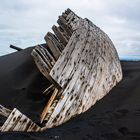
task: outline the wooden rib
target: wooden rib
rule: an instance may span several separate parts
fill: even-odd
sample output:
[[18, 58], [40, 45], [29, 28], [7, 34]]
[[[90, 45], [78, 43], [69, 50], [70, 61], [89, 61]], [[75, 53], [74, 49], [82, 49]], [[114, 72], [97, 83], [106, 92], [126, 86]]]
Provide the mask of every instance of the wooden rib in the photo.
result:
[[8, 117], [10, 115], [11, 111], [11, 110], [4, 107], [5, 106], [0, 105], [0, 115], [5, 116], [3, 117]]
[[65, 12], [67, 15], [71, 13], [69, 12], [73, 12], [68, 8]]
[[51, 55], [46, 49], [41, 47], [42, 46], [38, 46], [34, 48], [31, 54], [32, 55], [35, 62], [38, 68], [43, 75], [51, 82], [59, 89], [61, 89], [61, 88], [57, 82], [56, 83], [49, 74], [50, 71], [55, 62], [55, 60], [49, 56], [51, 56]]
[[31, 54], [33, 57], [37, 66], [41, 72], [41, 74], [42, 72], [44, 76], [48, 78], [49, 78], [49, 75], [48, 74], [51, 69], [46, 63], [44, 60], [43, 58], [42, 60], [42, 58], [38, 52], [37, 53], [36, 49], [34, 49]]
[[60, 44], [61, 43], [57, 43], [59, 42], [55, 40], [57, 39], [55, 39], [53, 34], [49, 32], [48, 32], [46, 36], [45, 37], [46, 43], [47, 41], [48, 46], [56, 60], [58, 59], [61, 53], [61, 49], [59, 48], [62, 48]]
[[50, 54], [49, 50], [46, 50], [49, 48], [45, 48], [40, 45], [38, 45], [35, 49], [37, 50], [42, 58], [43, 60], [44, 58], [44, 62], [45, 60], [47, 64], [51, 67], [53, 67], [56, 61], [55, 60], [51, 53]]
[[64, 12], [63, 11], [62, 15], [65, 20], [66, 20], [67, 14]]
[[72, 30], [65, 19], [64, 18], [63, 16], [59, 16], [59, 20], [58, 18], [57, 23], [60, 24], [58, 25], [64, 29], [62, 30], [65, 30], [67, 34], [68, 38], [70, 38], [70, 36], [71, 36], [73, 31]]
[[47, 33], [47, 34], [52, 40], [55, 45], [56, 43], [56, 45], [60, 51], [61, 53], [65, 47], [54, 34], [50, 32]]
[[49, 101], [45, 107], [42, 113], [41, 114], [40, 119], [41, 117], [41, 123], [42, 123], [49, 109], [55, 98], [58, 93], [58, 89], [56, 87]]
[[43, 59], [44, 63], [45, 61], [46, 63], [49, 67], [53, 67], [56, 61], [52, 55], [47, 49], [48, 48], [45, 48], [40, 45], [39, 45], [35, 47], [34, 51], [35, 51], [39, 54], [37, 55], [41, 55], [39, 56]]
[[68, 42], [68, 40], [64, 37], [63, 33], [60, 29], [60, 28], [54, 25], [52, 28], [52, 29], [57, 37], [64, 46], [66, 46]]

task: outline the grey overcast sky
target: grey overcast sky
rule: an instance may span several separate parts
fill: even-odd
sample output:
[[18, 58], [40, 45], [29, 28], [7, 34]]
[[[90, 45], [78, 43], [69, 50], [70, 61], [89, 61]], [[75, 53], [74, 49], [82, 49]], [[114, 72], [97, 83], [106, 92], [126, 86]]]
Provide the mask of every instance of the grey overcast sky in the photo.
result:
[[18, 46], [24, 48], [45, 42], [43, 38], [47, 32], [51, 30], [51, 26], [56, 23], [58, 17], [65, 9], [69, 8], [77, 14], [83, 18], [87, 17], [95, 24], [107, 33], [112, 40], [118, 51], [120, 57], [130, 56], [128, 57], [131, 58], [140, 57], [140, 0], [81, 0], [24, 0], [0, 0], [0, 55], [2, 55], [12, 51], [9, 47], [9, 44], [13, 44]]

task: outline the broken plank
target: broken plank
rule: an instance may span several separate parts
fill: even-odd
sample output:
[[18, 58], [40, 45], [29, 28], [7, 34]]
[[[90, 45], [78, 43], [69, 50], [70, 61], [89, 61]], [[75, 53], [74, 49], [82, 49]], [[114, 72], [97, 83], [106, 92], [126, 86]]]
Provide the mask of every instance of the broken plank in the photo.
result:
[[[59, 89], [61, 89], [61, 88], [57, 82], [54, 81], [56, 80], [53, 80], [49, 74], [50, 71], [55, 62], [55, 60], [54, 60], [46, 49], [41, 47], [42, 46], [38, 46], [33, 49], [31, 54], [36, 64], [36, 65], [42, 74], [51, 82]], [[45, 56], [43, 55], [46, 54]]]
[[48, 32], [46, 36], [45, 35], [45, 39], [46, 41], [48, 46], [52, 53], [55, 58], [56, 61], [58, 59], [60, 55], [62, 50], [60, 49], [62, 48], [61, 45], [56, 39], [52, 33]]
[[60, 30], [60, 28], [54, 25], [52, 28], [52, 29], [57, 37], [64, 46], [66, 46], [68, 42], [68, 41], [64, 36], [62, 30]]
[[4, 107], [5, 106], [0, 105], [0, 115], [5, 116], [3, 117], [8, 117], [10, 115], [11, 111], [11, 110]]
[[[26, 131], [31, 132], [36, 131], [40, 131], [41, 129], [38, 125], [33, 122], [27, 117], [18, 110], [15, 108], [14, 108], [12, 112], [10, 114], [5, 122], [1, 128], [1, 132], [12, 131]], [[34, 127], [31, 127], [30, 131], [29, 128], [30, 125], [28, 124], [34, 124]], [[24, 123], [24, 128], [23, 126]]]
[[41, 123], [42, 123], [49, 109], [55, 98], [58, 93], [58, 89], [55, 88], [55, 89], [50, 99], [49, 100], [49, 101], [45, 107], [43, 111], [43, 113], [42, 111], [40, 118], [41, 116]]
[[69, 39], [72, 34], [73, 30], [72, 30], [67, 22], [63, 17], [64, 16], [59, 16], [59, 20], [58, 18], [57, 22], [62, 29], [63, 27], [63, 30], [65, 30], [67, 34], [68, 38], [69, 36]]

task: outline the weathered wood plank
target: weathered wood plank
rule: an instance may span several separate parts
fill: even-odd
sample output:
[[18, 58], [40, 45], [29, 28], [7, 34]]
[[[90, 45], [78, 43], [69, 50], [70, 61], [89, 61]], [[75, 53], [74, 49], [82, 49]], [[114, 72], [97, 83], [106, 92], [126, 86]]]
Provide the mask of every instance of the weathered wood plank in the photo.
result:
[[59, 20], [58, 18], [57, 22], [61, 28], [63, 28], [64, 31], [66, 31], [67, 35], [65, 36], [69, 36], [67, 38], [68, 40], [71, 36], [73, 32], [73, 31], [68, 24], [68, 23], [64, 18], [63, 16], [59, 16]]
[[45, 39], [47, 43], [49, 48], [53, 54], [53, 55], [57, 61], [57, 59], [58, 59], [60, 55], [62, 50], [63, 50], [62, 47], [62, 46], [56, 39], [52, 33], [48, 32], [46, 36], [45, 35]]
[[[51, 118], [50, 118], [53, 112], [60, 100], [63, 100], [62, 92], [64, 91], [60, 90], [59, 91], [56, 96], [49, 109], [48, 108], [48, 112], [46, 112], [46, 115], [44, 119], [47, 123]], [[44, 129], [47, 127], [45, 126], [43, 129]]]
[[60, 27], [58, 27], [54, 25], [53, 25], [52, 29], [57, 37], [64, 46], [66, 46], [68, 42], [68, 41], [64, 35], [62, 29], [61, 31]]
[[40, 46], [38, 46], [34, 48], [31, 54], [38, 68], [43, 75], [51, 82], [59, 89], [61, 89], [61, 88], [57, 82], [56, 83], [49, 74], [50, 71], [55, 63], [55, 60], [47, 50], [47, 49], [44, 48]]
[[[38, 125], [34, 123], [28, 118], [23, 114], [15, 108], [10, 114], [9, 116], [1, 128], [1, 132], [12, 131], [26, 131], [31, 132], [36, 131], [40, 131], [41, 129]], [[32, 125], [32, 126], [29, 125], [33, 124]]]
[[0, 105], [0, 115], [5, 116], [3, 117], [8, 117], [10, 115], [11, 111], [11, 110], [4, 107], [5, 106]]
[[41, 123], [42, 123], [46, 115], [47, 114], [50, 107], [55, 99], [56, 95], [57, 97], [58, 89], [55, 89], [50, 99], [49, 100], [49, 101], [45, 107], [41, 115]]

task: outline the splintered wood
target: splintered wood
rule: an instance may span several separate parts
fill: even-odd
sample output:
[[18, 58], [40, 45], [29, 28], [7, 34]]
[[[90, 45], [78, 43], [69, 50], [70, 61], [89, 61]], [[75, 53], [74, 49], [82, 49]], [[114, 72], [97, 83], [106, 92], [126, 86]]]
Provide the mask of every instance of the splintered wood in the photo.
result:
[[[73, 12], [68, 8], [59, 18], [57, 22], [59, 26], [53, 25], [52, 29], [54, 33], [48, 32], [44, 38], [46, 41], [46, 47], [41, 45], [37, 45], [33, 50], [31, 54], [34, 60], [36, 65], [40, 71], [51, 83], [42, 94], [47, 95], [45, 96], [51, 95], [42, 112], [40, 116], [40, 122], [46, 125], [42, 128], [41, 128], [35, 124], [28, 118], [26, 117], [27, 121], [22, 124], [18, 121], [22, 119], [20, 118], [25, 118], [25, 116], [15, 109], [11, 112], [7, 120], [1, 128], [1, 131], [41, 131], [52, 127], [57, 126], [67, 121], [72, 117], [84, 112], [92, 106], [99, 100], [105, 96], [122, 78], [122, 71], [120, 63], [117, 52], [112, 42], [108, 36], [101, 29], [95, 25], [88, 19], [83, 19], [79, 17]], [[8, 116], [9, 111], [2, 111], [5, 113], [0, 113], [4, 115], [4, 116]], [[30, 121], [35, 126], [26, 128]], [[22, 128], [21, 126], [26, 124], [26, 126]], [[15, 125], [14, 121], [18, 122]], [[15, 115], [17, 117], [12, 117]], [[13, 119], [11, 122], [11, 118]], [[14, 114], [11, 113], [14, 112]]]

